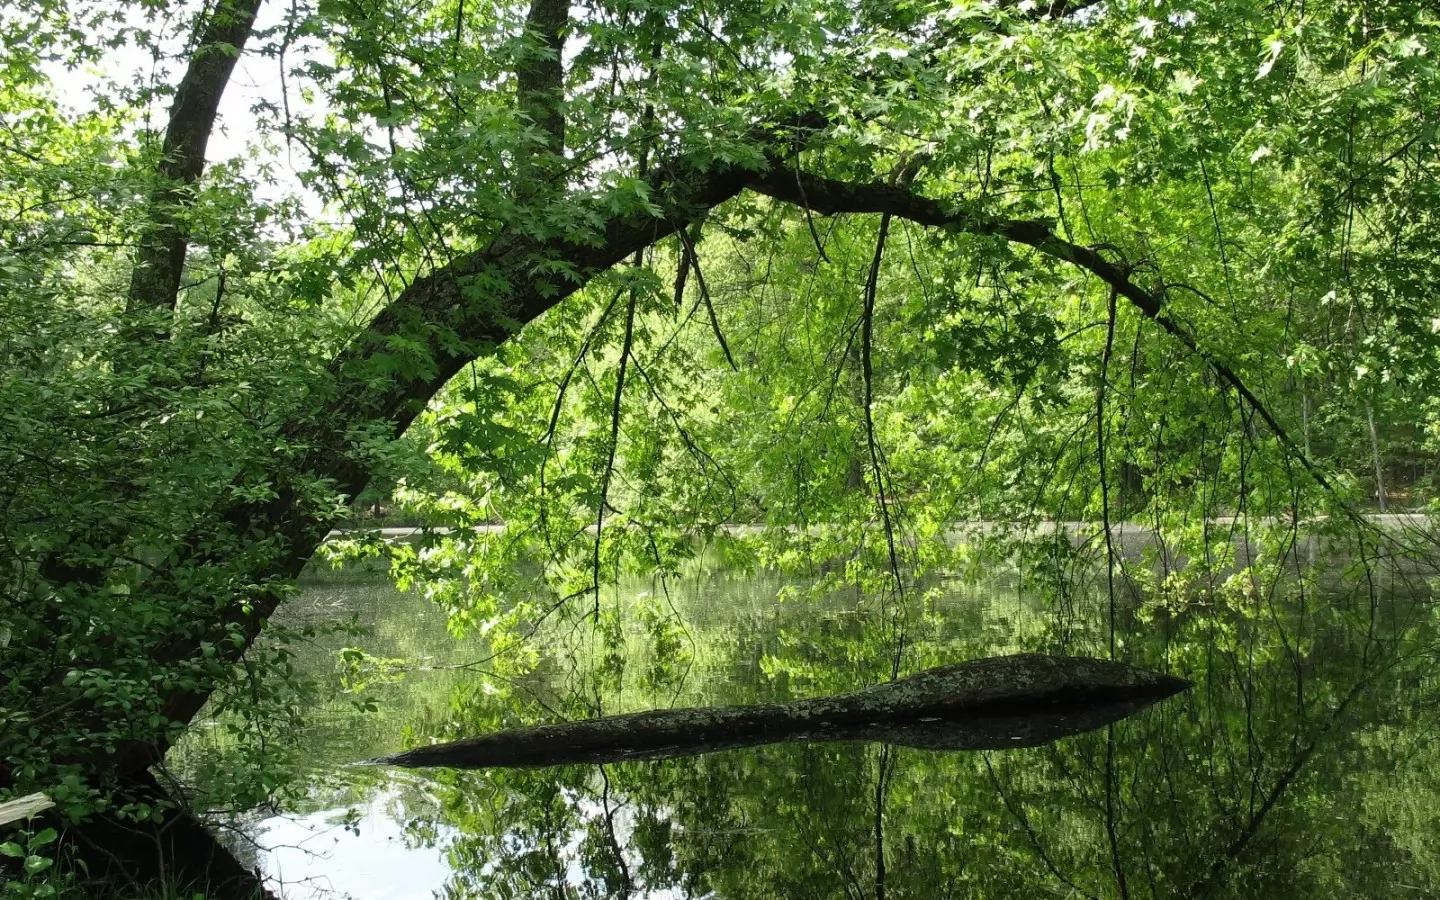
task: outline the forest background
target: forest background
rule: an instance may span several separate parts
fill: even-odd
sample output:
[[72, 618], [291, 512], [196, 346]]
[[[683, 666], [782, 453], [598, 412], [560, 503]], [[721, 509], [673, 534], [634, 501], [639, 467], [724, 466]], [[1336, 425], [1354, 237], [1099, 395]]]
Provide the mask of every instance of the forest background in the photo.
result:
[[[1436, 15], [1425, 3], [1094, 2], [896, 2], [797, 0], [404, 4], [378, 0], [57, 3], [25, 0], [0, 11], [0, 479], [0, 669], [0, 800], [44, 790], [57, 803], [53, 819], [2, 845], [15, 889], [43, 896], [123, 861], [135, 877], [212, 878], [218, 852], [184, 827], [184, 795], [151, 771], [203, 706], [236, 716], [254, 765], [235, 802], [258, 802], [284, 778], [279, 756], [267, 757], [309, 702], [288, 645], [310, 635], [265, 627], [319, 547], [378, 500], [433, 528], [406, 545], [361, 535], [325, 545], [340, 557], [383, 555], [400, 585], [421, 587], [460, 632], [479, 629], [522, 655], [528, 624], [553, 616], [604, 628], [603, 589], [626, 572], [671, 573], [708, 544], [737, 564], [819, 575], [822, 588], [860, 587], [892, 603], [895, 640], [866, 664], [880, 681], [905, 669], [904, 609], [926, 576], [1022, 560], [1029, 579], [1060, 585], [1086, 566], [1145, 591], [1217, 591], [1229, 571], [1234, 523], [1279, 548], [1317, 531], [1350, 542], [1359, 561], [1381, 552], [1425, 559], [1428, 537], [1390, 534], [1372, 514], [1430, 508], [1440, 451]], [[1111, 535], [1120, 521], [1151, 529], [1192, 562], [1163, 585], [1120, 558]], [[274, 88], [221, 108], [238, 61]], [[1090, 530], [1079, 550], [1042, 526], [1055, 521]]]

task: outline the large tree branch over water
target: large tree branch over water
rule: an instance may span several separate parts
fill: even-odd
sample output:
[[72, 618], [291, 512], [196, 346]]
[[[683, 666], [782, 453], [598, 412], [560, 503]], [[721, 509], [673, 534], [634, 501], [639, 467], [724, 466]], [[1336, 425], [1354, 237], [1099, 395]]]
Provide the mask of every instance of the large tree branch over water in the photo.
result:
[[[188, 538], [176, 569], [206, 562], [207, 547], [215, 546], [216, 521], [224, 539], [268, 547], [252, 574], [259, 584], [280, 584], [297, 576], [329, 532], [329, 519], [305, 503], [305, 486], [321, 481], [343, 496], [354, 497], [369, 483], [369, 467], [356, 448], [366, 425], [398, 438], [452, 376], [582, 288], [593, 278], [749, 189], [821, 213], [887, 213], [928, 226], [999, 236], [1093, 273], [1208, 363], [1249, 402], [1322, 484], [1325, 476], [1296, 449], [1282, 426], [1232, 369], [1202, 351], [1194, 337], [1164, 312], [1164, 299], [1134, 283], [1124, 264], [1110, 261], [1097, 250], [1060, 239], [1044, 221], [998, 219], [891, 184], [852, 184], [792, 170], [786, 161], [821, 124], [811, 119], [757, 132], [754, 139], [772, 148], [767, 169], [757, 172], [737, 164], [721, 165], [682, 156], [660, 162], [647, 180], [659, 216], [643, 208], [603, 217], [597, 200], [595, 211], [602, 224], [587, 235], [543, 240], [505, 231], [485, 247], [413, 281], [330, 363], [328, 384], [316, 392], [323, 402], [284, 429], [284, 444], [293, 451], [264, 472], [246, 472], [236, 484], [264, 483], [270, 496], [262, 500], [245, 499], [222, 506], [213, 521]], [[284, 597], [279, 589], [249, 593], [195, 628], [156, 647], [160, 663], [196, 657], [204, 644], [220, 647], [225, 659], [239, 659]], [[139, 771], [162, 756], [169, 741], [162, 735], [126, 746], [114, 761], [121, 771]], [[207, 689], [169, 695], [162, 708], [170, 722], [189, 722], [206, 702]], [[408, 370], [390, 370], [397, 339], [418, 347], [427, 364]], [[152, 585], [157, 591], [180, 590], [161, 581]]]
[[776, 166], [752, 179], [747, 187], [773, 198], [826, 215], [857, 213], [891, 215], [930, 227], [998, 237], [1030, 247], [1042, 254], [1074, 265], [1094, 275], [1198, 357], [1243, 399], [1261, 418], [1287, 451], [1323, 489], [1334, 491], [1329, 477], [1314, 463], [1264, 403], [1233, 368], [1202, 347], [1193, 333], [1165, 311], [1165, 293], [1148, 290], [1131, 279], [1132, 268], [1123, 261], [1108, 260], [1098, 248], [1075, 243], [1057, 235], [1051, 222], [1033, 219], [1006, 219], [993, 217], [963, 202], [946, 201], [924, 196], [906, 186], [884, 183], [851, 183]]

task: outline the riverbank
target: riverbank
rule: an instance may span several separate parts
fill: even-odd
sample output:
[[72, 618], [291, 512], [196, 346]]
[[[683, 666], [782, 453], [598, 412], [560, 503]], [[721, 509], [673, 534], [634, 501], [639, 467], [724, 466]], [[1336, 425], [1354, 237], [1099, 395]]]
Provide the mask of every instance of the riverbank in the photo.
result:
[[[995, 521], [981, 521], [958, 523], [947, 533], [954, 538], [993, 534], [1009, 530], [1023, 529], [1037, 535], [1053, 534], [1057, 531], [1072, 533], [1095, 531], [1102, 527], [1102, 523], [1077, 520], [1043, 522], [1025, 526]], [[377, 528], [349, 528], [332, 530], [326, 538], [330, 539], [376, 533], [386, 540], [402, 540], [425, 533], [448, 534], [456, 530], [446, 526], [386, 526]], [[1386, 530], [1413, 530], [1429, 533], [1433, 517], [1422, 513], [1378, 513], [1363, 516], [1367, 523]], [[1267, 528], [1280, 523], [1275, 517], [1250, 518], [1233, 516], [1211, 517], [1208, 521], [1213, 527], [1227, 529], [1248, 527]], [[1116, 536], [1154, 535], [1155, 527], [1138, 522], [1126, 521], [1111, 524], [1111, 533]], [[720, 526], [720, 530], [732, 536], [746, 536], [761, 533], [766, 526], [758, 524], [731, 524]], [[506, 526], [502, 524], [474, 526], [473, 531], [482, 534], [498, 534], [505, 532]], [[1325, 519], [1306, 519], [1299, 524], [1304, 528], [1321, 524]], [[819, 526], [811, 526], [811, 532], [818, 532]], [[593, 533], [594, 525], [587, 529]]]

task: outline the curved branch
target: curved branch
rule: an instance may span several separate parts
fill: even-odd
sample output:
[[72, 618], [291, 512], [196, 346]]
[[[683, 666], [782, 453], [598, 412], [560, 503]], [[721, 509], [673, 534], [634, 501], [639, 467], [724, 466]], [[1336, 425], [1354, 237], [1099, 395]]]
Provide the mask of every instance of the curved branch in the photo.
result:
[[1203, 349], [1187, 329], [1164, 311], [1164, 294], [1151, 292], [1131, 281], [1129, 267], [1106, 259], [1097, 248], [1074, 243], [1056, 235], [1049, 220], [995, 219], [966, 204], [925, 197], [899, 185], [879, 183], [849, 183], [810, 174], [796, 175], [793, 170], [781, 171], [773, 168], [752, 178], [748, 186], [761, 194], [829, 216], [841, 213], [873, 213], [903, 218], [927, 226], [974, 234], [993, 235], [1034, 248], [1039, 253], [1072, 264], [1095, 275], [1203, 361], [1259, 415], [1286, 450], [1322, 488], [1334, 493], [1332, 482], [1290, 436], [1286, 429], [1233, 369]]
[[[226, 659], [238, 659], [285, 596], [281, 585], [298, 575], [328, 533], [330, 525], [320, 511], [305, 508], [308, 488], [319, 480], [338, 493], [355, 497], [369, 481], [368, 465], [354, 449], [367, 428], [398, 436], [404, 433], [432, 396], [469, 362], [489, 352], [520, 329], [586, 285], [596, 275], [704, 216], [711, 208], [740, 194], [751, 174], [737, 165], [705, 166], [682, 157], [657, 167], [649, 179], [651, 200], [661, 214], [643, 210], [608, 215], [597, 205], [595, 218], [602, 223], [588, 234], [542, 239], [505, 231], [484, 248], [412, 281], [328, 366], [328, 383], [316, 391], [319, 407], [288, 425], [277, 445], [293, 449], [268, 463], [266, 469], [237, 476], [233, 498], [185, 539], [169, 570], [178, 574], [191, 566], [222, 562], [211, 549], [239, 539], [262, 549], [251, 564], [257, 581], [275, 588], [236, 598], [211, 621], [199, 623], [194, 631], [158, 643], [152, 655], [160, 663], [199, 658], [202, 644], [214, 645]], [[164, 754], [170, 737], [159, 734], [123, 747], [114, 757], [87, 761], [122, 772], [142, 770]], [[189, 722], [208, 698], [207, 688], [175, 692], [164, 699], [162, 712], [170, 722]], [[187, 589], [162, 577], [146, 587], [153, 592], [184, 594]], [[267, 486], [266, 499], [254, 499], [257, 481]], [[399, 358], [396, 346], [410, 348]]]
[[[201, 645], [213, 646], [224, 661], [238, 659], [285, 596], [283, 585], [298, 575], [328, 533], [329, 521], [306, 498], [318, 481], [333, 492], [354, 497], [369, 481], [368, 463], [355, 449], [362, 435], [380, 432], [399, 437], [449, 378], [588, 283], [594, 276], [703, 217], [713, 207], [750, 189], [799, 206], [802, 185], [806, 204], [817, 212], [885, 212], [920, 224], [1002, 236], [1092, 271], [1198, 354], [1194, 340], [1161, 311], [1161, 300], [1129, 281], [1127, 271], [1091, 249], [1059, 240], [1045, 222], [995, 219], [916, 194], [899, 185], [853, 185], [809, 175], [797, 178], [780, 153], [800, 150], [814, 122], [793, 122], [795, 132], [757, 131], [756, 142], [772, 149], [765, 172], [679, 157], [655, 166], [647, 179], [654, 208], [614, 213], [595, 203], [593, 220], [600, 223], [588, 234], [542, 239], [505, 231], [484, 248], [412, 281], [328, 366], [328, 383], [316, 387], [317, 406], [284, 428], [275, 445], [285, 450], [275, 459], [238, 477], [228, 499], [178, 547], [168, 571], [146, 585], [153, 594], [190, 592], [181, 579], [193, 566], [224, 563], [220, 549], [242, 541], [250, 550], [246, 564], [255, 585], [275, 585], [233, 599], [187, 632], [158, 641], [152, 655], [159, 665], [201, 658]], [[109, 757], [83, 760], [99, 768], [134, 773], [153, 763], [168, 747], [169, 735], [154, 733]], [[205, 702], [209, 689], [202, 686], [164, 696], [162, 710], [169, 722], [189, 722]], [[1207, 361], [1246, 397], [1285, 441], [1284, 432], [1231, 370], [1206, 356]], [[1323, 478], [1307, 460], [1306, 467], [1324, 484]]]

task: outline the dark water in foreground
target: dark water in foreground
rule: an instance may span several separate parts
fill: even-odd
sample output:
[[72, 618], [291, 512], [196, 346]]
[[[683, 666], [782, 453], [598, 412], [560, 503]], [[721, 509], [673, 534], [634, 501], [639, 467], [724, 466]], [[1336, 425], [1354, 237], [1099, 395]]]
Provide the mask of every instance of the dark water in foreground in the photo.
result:
[[[858, 744], [778, 745], [656, 762], [486, 772], [420, 771], [350, 767], [349, 763], [423, 743], [518, 725], [659, 707], [775, 701], [851, 690], [888, 679], [898, 653], [901, 673], [969, 658], [1029, 650], [1105, 656], [1110, 644], [1108, 597], [1078, 590], [1021, 592], [1011, 577], [972, 587], [944, 580], [899, 605], [855, 596], [797, 597], [778, 576], [738, 574], [700, 562], [678, 581], [630, 583], [605, 600], [601, 629], [552, 621], [538, 623], [527, 650], [498, 657], [486, 637], [451, 638], [440, 611], [417, 594], [399, 594], [379, 575], [350, 571], [314, 576], [285, 615], [291, 622], [354, 613], [372, 634], [301, 645], [297, 666], [339, 690], [312, 713], [295, 751], [306, 773], [280, 810], [242, 814], [228, 840], [291, 898], [690, 897], [746, 898], [1145, 897], [1440, 897], [1440, 717], [1435, 608], [1412, 582], [1401, 591], [1383, 575], [1324, 590], [1233, 579], [1203, 593], [1163, 584], [1118, 605], [1115, 657], [1192, 679], [1196, 689], [1108, 729], [1026, 751], [945, 753]], [[235, 754], [220, 726], [182, 746], [179, 764]], [[337, 650], [349, 643], [369, 655], [342, 666]]]

